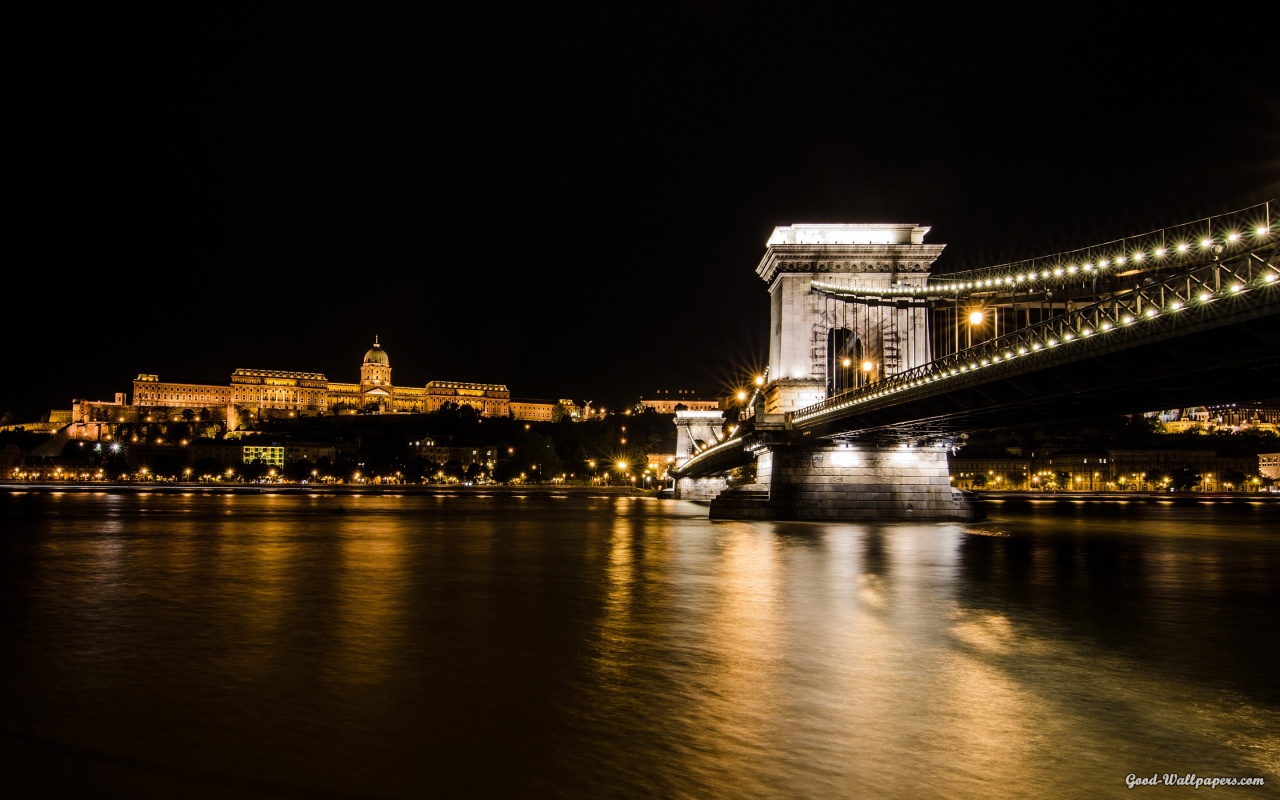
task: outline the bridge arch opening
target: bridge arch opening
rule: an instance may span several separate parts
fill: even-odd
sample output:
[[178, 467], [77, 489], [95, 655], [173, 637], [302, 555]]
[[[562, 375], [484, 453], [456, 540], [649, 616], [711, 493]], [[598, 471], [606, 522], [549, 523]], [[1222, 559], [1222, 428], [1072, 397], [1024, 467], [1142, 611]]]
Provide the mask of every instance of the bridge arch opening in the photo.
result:
[[827, 371], [826, 380], [828, 396], [855, 388], [863, 382], [864, 372], [862, 365], [865, 357], [863, 341], [851, 328], [837, 327], [829, 330], [827, 335], [826, 352]]

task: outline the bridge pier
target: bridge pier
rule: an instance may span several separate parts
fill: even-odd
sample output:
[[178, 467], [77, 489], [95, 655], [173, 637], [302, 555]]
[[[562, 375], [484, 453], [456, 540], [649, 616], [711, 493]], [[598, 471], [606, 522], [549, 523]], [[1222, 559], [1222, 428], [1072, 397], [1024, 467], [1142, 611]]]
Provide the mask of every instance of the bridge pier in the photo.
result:
[[673, 492], [673, 498], [696, 501], [711, 501], [726, 490], [728, 482], [723, 476], [702, 478], [682, 478], [675, 481]]
[[727, 490], [711, 500], [709, 516], [713, 519], [782, 519], [807, 520], [915, 519], [972, 521], [986, 518], [981, 502], [951, 487], [946, 447], [880, 446], [858, 442], [828, 446], [772, 444], [757, 453], [756, 484]]

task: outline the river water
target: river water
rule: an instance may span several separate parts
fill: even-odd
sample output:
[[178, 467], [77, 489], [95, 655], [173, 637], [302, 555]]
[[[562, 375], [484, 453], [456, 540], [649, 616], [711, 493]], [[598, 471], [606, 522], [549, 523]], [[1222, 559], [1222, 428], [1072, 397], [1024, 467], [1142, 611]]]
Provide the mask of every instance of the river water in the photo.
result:
[[18, 493], [0, 494], [0, 785], [23, 787], [15, 797], [242, 798], [800, 798], [1185, 797], [1197, 791], [1183, 786], [1126, 787], [1126, 776], [1264, 777], [1266, 786], [1219, 787], [1214, 796], [1276, 797], [1280, 786], [1280, 503], [1190, 504], [1151, 501], [995, 502], [983, 523], [814, 523], [709, 521], [703, 504], [646, 498]]

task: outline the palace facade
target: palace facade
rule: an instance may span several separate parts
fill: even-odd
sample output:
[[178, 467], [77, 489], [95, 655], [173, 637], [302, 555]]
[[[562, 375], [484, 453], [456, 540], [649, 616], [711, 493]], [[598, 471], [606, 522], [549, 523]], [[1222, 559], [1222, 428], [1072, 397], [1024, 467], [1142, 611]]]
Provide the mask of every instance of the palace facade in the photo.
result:
[[130, 422], [161, 414], [173, 419], [222, 419], [224, 414], [228, 430], [235, 430], [263, 417], [371, 413], [376, 414], [431, 413], [450, 403], [473, 408], [480, 416], [499, 417], [511, 414], [510, 393], [505, 385], [451, 381], [432, 381], [421, 387], [397, 386], [392, 382], [390, 359], [375, 337], [374, 345], [364, 354], [357, 383], [331, 382], [321, 373], [249, 369], [235, 369], [226, 386], [161, 381], [157, 374], [139, 374], [133, 381], [132, 404], [120, 393], [114, 403], [74, 401], [71, 420], [81, 429], [77, 438], [101, 439], [105, 427], [122, 422]]

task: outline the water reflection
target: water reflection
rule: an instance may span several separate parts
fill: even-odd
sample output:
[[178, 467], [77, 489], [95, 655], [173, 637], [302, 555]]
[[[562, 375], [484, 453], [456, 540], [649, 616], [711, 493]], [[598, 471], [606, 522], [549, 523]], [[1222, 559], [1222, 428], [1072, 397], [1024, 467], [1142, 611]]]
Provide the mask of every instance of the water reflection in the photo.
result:
[[1001, 507], [981, 524], [710, 522], [701, 505], [636, 499], [77, 495], [2, 495], [0, 614], [0, 725], [14, 768], [47, 782], [53, 796], [118, 785], [131, 797], [419, 797], [425, 795], [527, 797], [991, 797], [1120, 795], [1129, 772], [1271, 777], [1259, 798], [1280, 784], [1280, 687], [1276, 678], [1279, 547], [1270, 510], [1054, 504]]

